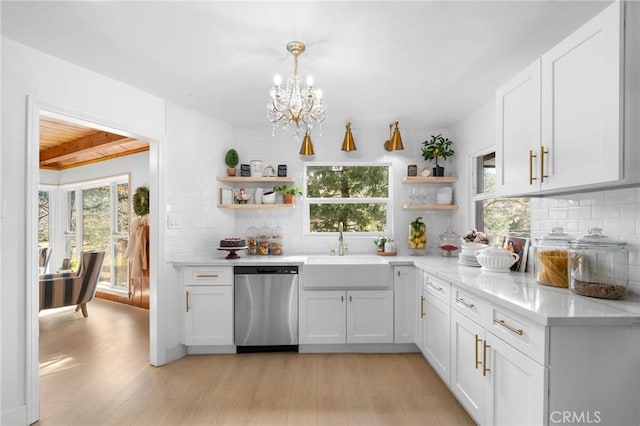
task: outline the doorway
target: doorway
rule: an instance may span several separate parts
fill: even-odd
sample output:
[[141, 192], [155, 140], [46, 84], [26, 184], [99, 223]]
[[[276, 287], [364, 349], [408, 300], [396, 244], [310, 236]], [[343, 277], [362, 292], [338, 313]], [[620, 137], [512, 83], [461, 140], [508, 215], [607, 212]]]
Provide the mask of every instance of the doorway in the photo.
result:
[[[89, 115], [67, 110], [63, 107], [47, 104], [30, 98], [27, 166], [28, 170], [27, 187], [32, 189], [30, 201], [27, 205], [27, 215], [33, 219], [28, 227], [27, 246], [27, 280], [37, 284], [27, 287], [27, 318], [29, 318], [27, 330], [27, 376], [26, 380], [28, 421], [35, 422], [39, 417], [40, 396], [39, 375], [39, 301], [37, 260], [34, 256], [38, 242], [38, 188], [40, 181], [40, 165], [42, 157], [51, 164], [58, 162], [84, 161], [86, 165], [96, 163], [105, 157], [114, 158], [122, 155], [116, 151], [124, 151], [128, 142], [137, 141], [129, 144], [129, 148], [137, 144], [139, 152], [148, 151], [148, 161], [146, 165], [148, 177], [148, 186], [151, 194], [159, 194], [159, 152], [157, 140], [132, 132], [113, 123], [106, 123], [100, 119]], [[60, 148], [47, 147], [53, 149], [41, 157], [40, 148], [41, 143], [40, 136], [42, 122], [63, 124], [73, 127], [91, 129], [104, 138], [106, 134], [119, 136], [120, 143], [113, 140], [102, 143], [99, 149], [93, 149], [93, 159], [89, 153], [97, 142], [84, 140], [85, 151], [84, 160], [77, 160], [82, 155], [67, 153], [56, 158], [55, 153], [65, 151]], [[147, 277], [148, 286], [147, 295], [151, 301], [148, 305], [149, 311], [149, 331], [150, 363], [154, 364], [157, 357], [157, 308], [154, 300], [156, 289], [155, 280], [157, 268], [157, 246], [159, 203], [151, 201], [148, 218], [150, 226], [150, 258]], [[56, 268], [58, 264], [53, 262], [52, 267]], [[60, 252], [64, 252], [64, 245]]]

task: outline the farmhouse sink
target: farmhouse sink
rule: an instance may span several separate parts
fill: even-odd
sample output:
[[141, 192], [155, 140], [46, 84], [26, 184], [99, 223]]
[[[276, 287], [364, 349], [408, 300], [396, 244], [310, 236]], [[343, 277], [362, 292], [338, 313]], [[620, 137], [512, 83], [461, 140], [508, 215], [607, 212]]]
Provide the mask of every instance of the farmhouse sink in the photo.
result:
[[388, 263], [385, 259], [374, 255], [353, 255], [339, 256], [317, 255], [312, 256], [308, 256], [306, 262], [307, 264], [316, 265], [367, 265], [378, 264], [387, 265]]
[[355, 288], [359, 289], [390, 288], [393, 280], [391, 266], [382, 258], [375, 256], [308, 256], [306, 262], [303, 266], [303, 284], [305, 288], [338, 289], [350, 289]]

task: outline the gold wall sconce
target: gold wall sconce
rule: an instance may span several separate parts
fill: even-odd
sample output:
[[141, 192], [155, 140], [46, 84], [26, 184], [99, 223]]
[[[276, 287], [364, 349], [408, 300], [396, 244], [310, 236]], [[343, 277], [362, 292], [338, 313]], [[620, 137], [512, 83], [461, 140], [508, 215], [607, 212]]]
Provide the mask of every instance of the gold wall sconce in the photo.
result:
[[[384, 148], [388, 151], [402, 150], [404, 149], [399, 129], [399, 121], [394, 121], [396, 122], [389, 125], [390, 133], [390, 139], [384, 142]], [[393, 133], [392, 131], [393, 128]]]
[[315, 155], [314, 150], [311, 138], [308, 130], [307, 128], [299, 153], [301, 155], [306, 156]]
[[347, 152], [351, 151], [355, 151], [357, 149], [354, 140], [351, 130], [351, 122], [346, 123], [346, 131], [344, 139], [341, 150]]

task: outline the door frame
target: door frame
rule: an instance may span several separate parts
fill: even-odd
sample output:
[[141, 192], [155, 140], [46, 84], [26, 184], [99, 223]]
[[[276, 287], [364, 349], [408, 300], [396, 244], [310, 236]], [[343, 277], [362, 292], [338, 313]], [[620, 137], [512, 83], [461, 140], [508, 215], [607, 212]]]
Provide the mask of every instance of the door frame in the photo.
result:
[[149, 221], [150, 225], [149, 306], [149, 321], [150, 363], [158, 366], [165, 362], [159, 347], [158, 330], [159, 322], [157, 284], [157, 274], [159, 262], [159, 240], [160, 194], [160, 139], [135, 132], [120, 124], [111, 122], [104, 118], [45, 101], [34, 96], [28, 96], [27, 107], [26, 188], [27, 189], [25, 217], [29, 218], [26, 225], [25, 282], [34, 284], [26, 286], [25, 302], [26, 336], [26, 356], [25, 399], [28, 425], [39, 419], [40, 395], [39, 366], [39, 301], [37, 256], [38, 234], [38, 213], [39, 157], [40, 134], [39, 129], [40, 114], [44, 114], [72, 122], [148, 141], [149, 145], [149, 181], [150, 192], [159, 195], [150, 199]]

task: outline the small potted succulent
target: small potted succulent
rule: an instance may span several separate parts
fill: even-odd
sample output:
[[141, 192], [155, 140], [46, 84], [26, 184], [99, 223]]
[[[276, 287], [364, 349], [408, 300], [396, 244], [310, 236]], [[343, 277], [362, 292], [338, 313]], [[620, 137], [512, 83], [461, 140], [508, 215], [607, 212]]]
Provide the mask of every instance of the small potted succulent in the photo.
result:
[[440, 166], [438, 162], [439, 159], [445, 160], [455, 154], [455, 151], [450, 147], [454, 142], [439, 134], [437, 135], [432, 135], [430, 139], [422, 142], [422, 155], [424, 160], [428, 161], [435, 160], [435, 167], [433, 167], [433, 176], [444, 176], [444, 167]]
[[302, 195], [301, 189], [297, 187], [290, 187], [289, 188], [287, 184], [283, 184], [285, 185], [273, 187], [274, 191], [283, 195], [283, 200], [284, 204], [294, 204], [296, 194], [297, 195]]
[[228, 168], [227, 171], [228, 176], [235, 176], [236, 174], [236, 167], [239, 162], [238, 152], [233, 148], [228, 150], [225, 156], [225, 162]]
[[384, 236], [379, 236], [374, 239], [374, 244], [376, 245], [378, 253], [379, 252], [383, 252], [385, 251], [384, 248], [386, 243], [389, 239], [388, 237]]

